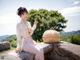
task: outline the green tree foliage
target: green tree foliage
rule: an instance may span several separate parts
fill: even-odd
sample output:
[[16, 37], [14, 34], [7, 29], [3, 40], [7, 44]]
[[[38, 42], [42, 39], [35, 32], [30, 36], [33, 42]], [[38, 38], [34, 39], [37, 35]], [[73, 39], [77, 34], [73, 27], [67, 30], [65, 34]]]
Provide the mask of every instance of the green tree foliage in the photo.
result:
[[32, 36], [34, 40], [39, 40], [39, 41], [43, 40], [41, 39], [43, 34], [45, 30], [52, 29], [58, 31], [63, 31], [64, 28], [66, 28], [65, 22], [66, 24], [67, 20], [63, 17], [65, 16], [60, 15], [62, 14], [57, 11], [51, 11], [53, 10], [49, 11], [44, 9], [40, 9], [38, 10], [30, 10], [29, 13], [29, 20], [33, 26], [33, 23], [36, 19], [38, 22], [38, 23], [37, 27]]

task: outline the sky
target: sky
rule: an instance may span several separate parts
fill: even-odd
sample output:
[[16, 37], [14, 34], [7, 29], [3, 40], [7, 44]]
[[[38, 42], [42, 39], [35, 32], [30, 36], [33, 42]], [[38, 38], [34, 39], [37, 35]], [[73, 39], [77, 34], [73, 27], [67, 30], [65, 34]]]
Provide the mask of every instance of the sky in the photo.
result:
[[28, 11], [31, 9], [41, 9], [54, 10], [58, 10], [61, 14], [62, 12], [62, 15], [69, 21], [66, 23], [67, 27], [63, 30], [66, 32], [75, 31], [80, 30], [80, 0], [0, 0], [0, 36], [3, 35], [9, 35], [16, 34], [16, 25], [19, 21], [20, 23], [20, 20], [19, 15], [18, 17], [16, 13], [18, 8], [21, 7], [25, 7], [29, 10]]

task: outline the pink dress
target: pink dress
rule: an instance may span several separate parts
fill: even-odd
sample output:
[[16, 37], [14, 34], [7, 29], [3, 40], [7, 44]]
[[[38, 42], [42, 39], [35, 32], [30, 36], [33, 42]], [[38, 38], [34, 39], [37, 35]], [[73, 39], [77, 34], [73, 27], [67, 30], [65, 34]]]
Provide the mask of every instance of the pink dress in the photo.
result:
[[[34, 26], [32, 28], [30, 22], [26, 21], [26, 23], [22, 22], [18, 23], [16, 28], [17, 32], [16, 36], [17, 34], [17, 48], [21, 48], [25, 51], [30, 52], [35, 54], [35, 60], [44, 60], [44, 56], [43, 49], [39, 49], [33, 42], [33, 40], [31, 36], [31, 35], [35, 29], [36, 28], [36, 24], [32, 25]], [[31, 30], [31, 32], [29, 34], [29, 30]]]

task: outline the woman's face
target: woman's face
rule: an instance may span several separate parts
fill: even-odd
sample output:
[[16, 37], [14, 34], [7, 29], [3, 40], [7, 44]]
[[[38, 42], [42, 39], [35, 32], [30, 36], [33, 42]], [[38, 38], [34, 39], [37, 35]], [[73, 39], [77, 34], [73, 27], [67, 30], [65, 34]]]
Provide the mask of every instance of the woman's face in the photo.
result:
[[20, 16], [22, 20], [27, 20], [28, 18], [28, 13], [25, 12]]

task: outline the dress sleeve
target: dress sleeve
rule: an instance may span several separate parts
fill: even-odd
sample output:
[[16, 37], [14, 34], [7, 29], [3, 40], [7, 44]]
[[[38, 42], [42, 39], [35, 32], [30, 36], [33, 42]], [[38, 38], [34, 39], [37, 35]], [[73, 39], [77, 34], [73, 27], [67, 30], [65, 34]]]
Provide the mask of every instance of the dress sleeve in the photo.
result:
[[22, 48], [22, 44], [21, 33], [21, 29], [18, 23], [16, 29], [17, 30], [16, 34], [17, 38], [17, 48]]
[[36, 24], [34, 24], [31, 28], [31, 25], [29, 21], [28, 24], [28, 30], [31, 36], [36, 28]]

